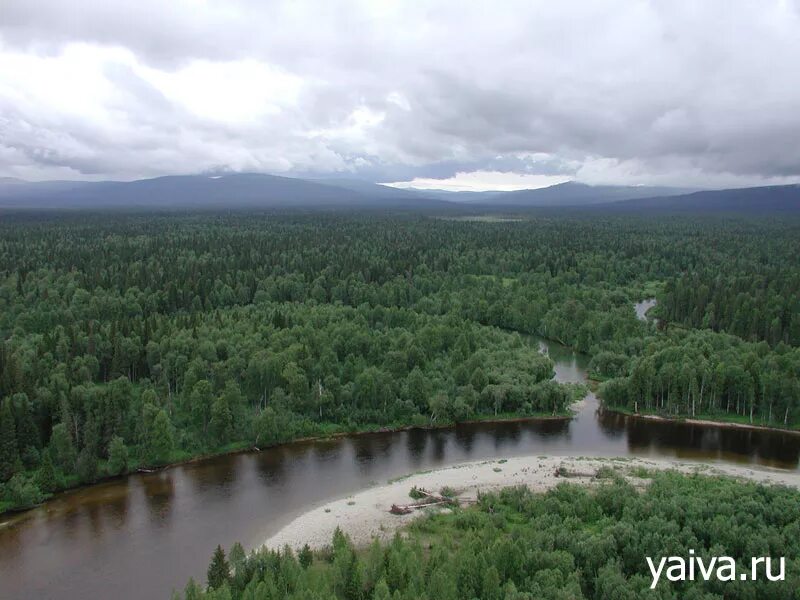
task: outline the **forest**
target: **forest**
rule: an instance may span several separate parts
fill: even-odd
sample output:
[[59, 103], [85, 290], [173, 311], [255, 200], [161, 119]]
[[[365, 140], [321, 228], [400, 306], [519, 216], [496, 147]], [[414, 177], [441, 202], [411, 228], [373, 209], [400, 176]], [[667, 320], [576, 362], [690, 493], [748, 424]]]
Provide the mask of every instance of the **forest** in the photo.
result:
[[[625, 410], [734, 420], [792, 428], [800, 422], [800, 234], [793, 220], [612, 216], [531, 216], [508, 223], [412, 215], [237, 213], [220, 214], [7, 214], [0, 226], [0, 510], [34, 505], [56, 490], [134, 470], [237, 449], [263, 447], [301, 437], [402, 426], [434, 426], [475, 419], [568, 414], [570, 404], [585, 393], [584, 387], [554, 383], [552, 364], [527, 338], [531, 333], [556, 340], [592, 356], [592, 372], [606, 406]], [[632, 302], [656, 295], [655, 321], [637, 320]]]
[[[338, 528], [328, 548], [313, 553], [307, 546], [295, 553], [288, 547], [279, 552], [262, 549], [247, 554], [237, 543], [228, 553], [218, 547], [209, 565], [207, 579], [202, 586], [193, 580], [173, 600], [274, 600], [283, 599], [322, 600], [456, 600], [479, 598], [486, 600], [561, 600], [590, 597], [597, 600], [672, 599], [793, 599], [800, 584], [800, 494], [797, 490], [743, 483], [730, 479], [667, 472], [638, 474], [652, 481], [641, 491], [607, 467], [602, 484], [596, 489], [566, 482], [543, 494], [535, 494], [523, 485], [480, 496], [477, 505], [444, 514], [429, 515], [411, 523], [406, 538], [398, 534], [386, 545], [376, 541], [366, 549], [356, 549]], [[786, 557], [784, 581], [769, 581], [762, 572], [756, 581], [705, 581], [698, 575], [694, 581], [676, 582], [660, 581], [655, 588], [645, 557], [685, 556], [691, 548], [698, 557], [728, 556], [736, 560], [736, 572], [750, 572], [750, 556]]]

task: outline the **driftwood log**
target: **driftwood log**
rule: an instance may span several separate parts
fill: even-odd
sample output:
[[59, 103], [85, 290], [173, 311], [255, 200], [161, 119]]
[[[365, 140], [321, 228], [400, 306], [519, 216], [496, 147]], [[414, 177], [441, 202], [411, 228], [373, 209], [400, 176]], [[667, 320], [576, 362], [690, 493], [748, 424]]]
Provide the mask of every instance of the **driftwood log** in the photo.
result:
[[409, 514], [415, 510], [417, 510], [433, 506], [445, 504], [451, 505], [455, 503], [450, 499], [442, 501], [425, 502], [406, 505], [401, 505], [393, 504], [389, 511], [392, 514], [400, 515]]
[[400, 515], [408, 514], [412, 512], [412, 509], [406, 505], [402, 505], [392, 504], [391, 508], [389, 511], [391, 514]]
[[555, 468], [554, 477], [575, 478], [591, 478], [595, 477], [595, 473], [589, 473], [573, 471], [569, 471], [563, 468], [563, 467]]
[[425, 502], [425, 500], [432, 502], [458, 502], [453, 498], [451, 498], [429, 492], [423, 488], [417, 488], [418, 493], [419, 493], [426, 498], [420, 502]]
[[393, 504], [389, 511], [391, 514], [400, 515], [409, 514], [413, 511], [432, 506], [447, 504], [448, 505], [458, 505], [459, 501], [455, 498], [451, 498], [429, 492], [422, 488], [416, 488], [416, 491], [424, 497], [412, 504], [403, 505]]

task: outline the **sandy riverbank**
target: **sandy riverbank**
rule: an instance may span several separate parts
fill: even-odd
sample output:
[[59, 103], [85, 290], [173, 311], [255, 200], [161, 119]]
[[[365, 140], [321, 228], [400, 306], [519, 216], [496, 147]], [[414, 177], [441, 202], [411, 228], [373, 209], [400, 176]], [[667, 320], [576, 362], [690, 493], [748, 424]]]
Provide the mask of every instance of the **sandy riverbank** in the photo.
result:
[[[534, 456], [460, 464], [444, 469], [415, 474], [318, 506], [297, 518], [264, 543], [271, 548], [282, 548], [285, 544], [297, 549], [307, 542], [311, 547], [318, 548], [328, 545], [337, 526], [347, 533], [357, 545], [367, 545], [373, 538], [390, 539], [397, 529], [426, 511], [421, 510], [409, 515], [397, 516], [387, 512], [392, 504], [407, 504], [413, 502], [408, 495], [410, 488], [415, 486], [438, 492], [443, 486], [454, 488], [462, 499], [474, 499], [479, 491], [489, 491], [509, 486], [525, 484], [535, 491], [545, 491], [566, 479], [554, 476], [556, 468], [563, 467], [570, 471], [590, 475], [606, 465], [614, 468], [637, 484], [646, 485], [646, 480], [636, 478], [632, 471], [640, 467], [652, 470], [674, 469], [680, 472], [730, 476], [770, 484], [783, 484], [800, 489], [800, 472], [756, 467], [685, 462], [669, 460], [630, 458], [539, 457]], [[600, 481], [590, 476], [571, 478], [566, 481], [597, 485]]]

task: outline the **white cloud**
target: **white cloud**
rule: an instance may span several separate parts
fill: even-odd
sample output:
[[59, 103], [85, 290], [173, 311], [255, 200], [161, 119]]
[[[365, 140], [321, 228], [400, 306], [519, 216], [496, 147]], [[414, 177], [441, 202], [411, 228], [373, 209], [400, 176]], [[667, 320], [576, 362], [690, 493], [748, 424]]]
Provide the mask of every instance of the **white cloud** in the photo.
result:
[[72, 116], [88, 122], [106, 117], [105, 106], [112, 101], [117, 93], [115, 87], [102, 72], [105, 66], [113, 62], [129, 64], [134, 60], [131, 52], [120, 48], [107, 48], [102, 51], [85, 44], [71, 44], [57, 55], [41, 55], [10, 50], [0, 51], [0, 97], [7, 103], [30, 114], [31, 119], [38, 118], [43, 120], [60, 116]]
[[173, 72], [138, 66], [135, 71], [167, 97], [200, 118], [235, 124], [247, 124], [267, 116], [279, 115], [285, 107], [296, 106], [303, 82], [301, 78], [283, 72], [266, 64], [249, 59], [238, 61], [214, 62], [206, 60], [195, 60]]

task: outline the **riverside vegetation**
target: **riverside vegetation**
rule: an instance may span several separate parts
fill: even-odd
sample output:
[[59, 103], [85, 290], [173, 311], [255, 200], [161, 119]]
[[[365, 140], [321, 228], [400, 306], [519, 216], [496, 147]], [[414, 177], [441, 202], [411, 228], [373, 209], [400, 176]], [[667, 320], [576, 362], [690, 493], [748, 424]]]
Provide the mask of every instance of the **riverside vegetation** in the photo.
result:
[[[231, 214], [221, 215], [5, 215], [0, 234], [0, 509], [29, 507], [56, 490], [104, 477], [208, 454], [277, 443], [301, 437], [409, 425], [437, 425], [478, 418], [564, 414], [584, 389], [552, 382], [552, 364], [519, 334], [539, 334], [590, 354], [601, 397], [610, 407], [680, 416], [701, 416], [792, 428], [800, 418], [800, 306], [799, 225], [790, 221], [668, 218], [656, 221], [635, 217], [538, 217], [509, 222], [475, 222], [414, 216]], [[656, 294], [661, 327], [636, 319], [631, 302]]]
[[[763, 486], [729, 479], [667, 472], [638, 474], [652, 481], [641, 491], [608, 468], [598, 474], [606, 481], [595, 490], [576, 484], [561, 484], [544, 494], [535, 494], [522, 485], [479, 496], [477, 506], [425, 517], [412, 523], [403, 538], [398, 533], [388, 545], [375, 542], [367, 548], [355, 548], [338, 528], [328, 549], [314, 553], [306, 546], [296, 555], [288, 547], [281, 551], [262, 549], [248, 555], [236, 544], [228, 555], [218, 547], [209, 566], [206, 586], [190, 580], [183, 593], [175, 593], [174, 600], [366, 600], [458, 600], [476, 598], [487, 600], [562, 600], [580, 598], [619, 600], [646, 598], [699, 600], [764, 598], [792, 600], [800, 583], [800, 492], [791, 488]], [[757, 581], [696, 579], [679, 582], [660, 581], [652, 591], [653, 578], [645, 558], [685, 555], [691, 549], [708, 564], [714, 555], [734, 558], [737, 572], [750, 574], [750, 556], [786, 557], [783, 581], [768, 581], [762, 570]]]

